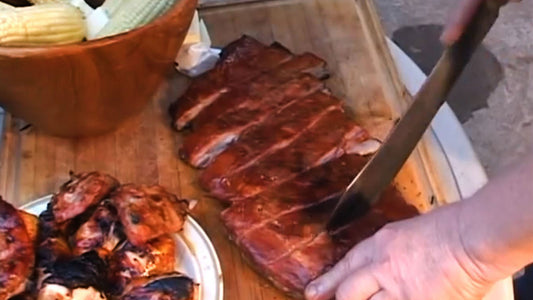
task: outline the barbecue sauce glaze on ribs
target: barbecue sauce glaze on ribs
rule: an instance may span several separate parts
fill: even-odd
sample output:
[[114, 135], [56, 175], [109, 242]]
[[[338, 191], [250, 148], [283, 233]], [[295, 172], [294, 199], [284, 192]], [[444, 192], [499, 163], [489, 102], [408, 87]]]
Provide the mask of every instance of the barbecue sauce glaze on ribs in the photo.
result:
[[170, 108], [173, 127], [179, 130], [188, 129], [179, 153], [181, 158], [192, 166], [202, 169], [199, 179], [200, 185], [214, 197], [231, 205], [220, 214], [230, 238], [236, 243], [255, 269], [283, 291], [300, 298], [306, 284], [326, 271], [358, 242], [371, 235], [386, 223], [415, 216], [419, 212], [406, 202], [392, 185], [382, 197], [378, 205], [364, 217], [333, 233], [326, 233], [325, 223], [343, 190], [368, 161], [368, 156], [376, 151], [380, 144], [347, 115], [343, 101], [330, 94], [323, 81], [328, 75], [325, 61], [311, 53], [293, 54], [277, 42], [268, 46], [248, 36], [243, 36], [223, 49], [220, 59], [212, 70], [193, 80], [190, 87]]

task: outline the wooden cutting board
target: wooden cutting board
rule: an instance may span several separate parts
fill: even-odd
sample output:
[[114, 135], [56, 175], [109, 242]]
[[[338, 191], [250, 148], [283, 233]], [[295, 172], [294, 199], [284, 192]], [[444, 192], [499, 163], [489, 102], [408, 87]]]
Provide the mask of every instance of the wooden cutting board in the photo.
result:
[[[240, 256], [238, 249], [229, 242], [218, 216], [223, 206], [205, 195], [196, 185], [197, 173], [178, 159], [177, 151], [181, 142], [181, 136], [170, 129], [167, 107], [186, 87], [188, 80], [175, 72], [144, 111], [115, 132], [100, 137], [72, 140], [50, 137], [33, 127], [24, 128], [24, 123], [6, 113], [3, 131], [0, 174], [0, 194], [10, 202], [20, 205], [53, 192], [67, 179], [70, 169], [77, 172], [95, 170], [111, 173], [124, 183], [161, 184], [181, 197], [200, 200], [194, 214], [211, 238], [222, 263], [226, 300], [282, 299], [286, 298], [251, 269]], [[201, 11], [215, 46], [222, 46], [246, 33], [266, 43], [277, 40], [296, 53], [307, 51], [315, 53], [327, 61], [332, 74], [328, 84], [335, 95], [345, 99], [354, 112], [354, 117], [377, 137], [383, 137], [404, 109], [410, 98], [399, 80], [387, 47], [378, 17], [370, 0], [291, 0], [256, 2], [235, 4], [217, 2], [216, 8], [205, 4]], [[403, 168], [396, 182], [407, 199], [422, 211], [426, 211], [441, 200], [436, 169], [426, 165], [428, 152], [419, 148]]]

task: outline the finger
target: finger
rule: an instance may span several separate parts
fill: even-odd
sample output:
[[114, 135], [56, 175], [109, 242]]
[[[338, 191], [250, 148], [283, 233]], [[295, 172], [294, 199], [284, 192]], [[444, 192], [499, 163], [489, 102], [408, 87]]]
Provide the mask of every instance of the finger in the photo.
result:
[[306, 299], [311, 300], [321, 300], [330, 299], [334, 295], [337, 288], [351, 273], [367, 264], [371, 259], [372, 253], [369, 240], [365, 240], [356, 246], [346, 254], [344, 258], [339, 261], [332, 269], [309, 284], [305, 291]]
[[450, 45], [457, 41], [465, 29], [465, 28], [473, 16], [483, 0], [461, 0], [461, 2], [455, 13], [452, 13], [447, 23], [441, 36], [441, 41], [446, 45]]
[[335, 297], [336, 300], [366, 300], [371, 299], [375, 295], [379, 295], [380, 291], [380, 287], [378, 282], [369, 270], [368, 268], [363, 268], [358, 270], [352, 274], [345, 280], [340, 284], [336, 292]]
[[395, 298], [390, 295], [390, 294], [383, 290], [380, 290], [380, 291], [373, 295], [369, 300], [395, 300]]

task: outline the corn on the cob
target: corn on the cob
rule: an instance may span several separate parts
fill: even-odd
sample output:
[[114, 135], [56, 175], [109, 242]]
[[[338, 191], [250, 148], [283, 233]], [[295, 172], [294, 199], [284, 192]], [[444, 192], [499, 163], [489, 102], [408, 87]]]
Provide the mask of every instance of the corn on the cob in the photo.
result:
[[[173, 1], [165, 1], [165, 5], [160, 11], [154, 19], [163, 15], [164, 14], [173, 6], [176, 1], [175, 0]], [[147, 23], [151, 21], [151, 20], [147, 22]]]
[[[107, 0], [106, 3], [110, 2], [119, 1], [118, 7], [116, 11], [104, 28], [95, 36], [98, 38], [118, 34], [144, 25], [150, 22], [168, 10], [173, 5], [176, 0], [153, 0], [149, 1], [143, 0], [131, 0], [127, 1], [119, 0]], [[114, 7], [111, 2], [108, 7]]]
[[67, 0], [28, 0], [30, 3], [35, 4], [39, 4], [56, 3], [68, 3], [71, 1]]
[[86, 34], [86, 27], [83, 15], [78, 9], [68, 4], [53, 3], [34, 6], [13, 8], [13, 9], [0, 11], [0, 46], [21, 46], [52, 45], [72, 43], [82, 41]]

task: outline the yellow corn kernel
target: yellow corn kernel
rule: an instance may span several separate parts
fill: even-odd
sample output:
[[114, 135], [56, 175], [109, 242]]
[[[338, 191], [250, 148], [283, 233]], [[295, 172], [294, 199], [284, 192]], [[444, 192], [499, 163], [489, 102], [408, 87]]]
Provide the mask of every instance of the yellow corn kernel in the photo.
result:
[[53, 45], [73, 43], [82, 41], [86, 35], [86, 26], [83, 15], [79, 9], [68, 4], [53, 3], [39, 5], [26, 7], [17, 7], [12, 9], [0, 10], [0, 46], [12, 46]]

